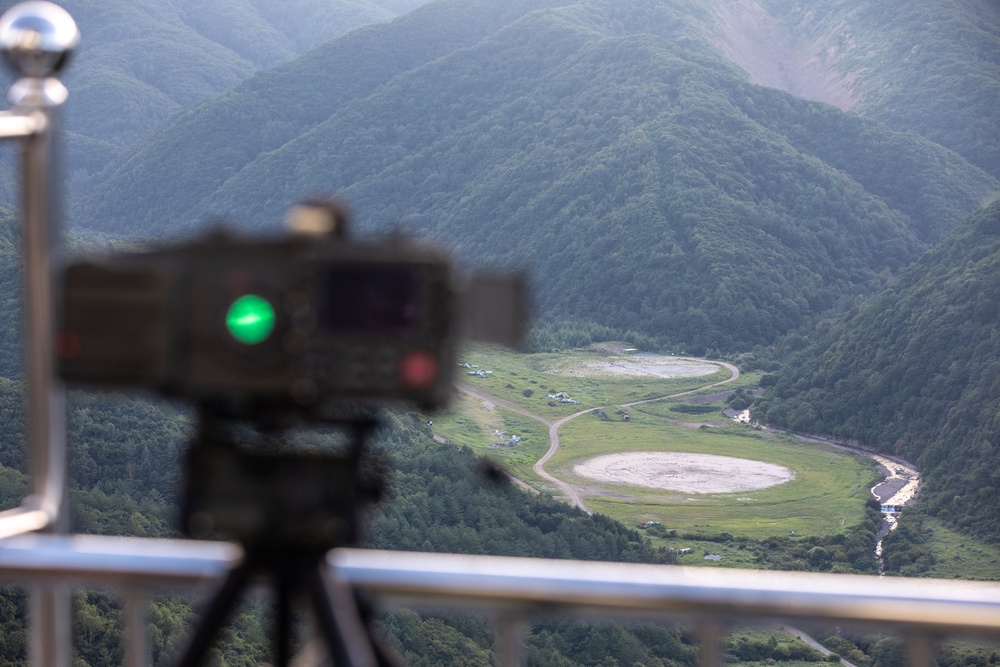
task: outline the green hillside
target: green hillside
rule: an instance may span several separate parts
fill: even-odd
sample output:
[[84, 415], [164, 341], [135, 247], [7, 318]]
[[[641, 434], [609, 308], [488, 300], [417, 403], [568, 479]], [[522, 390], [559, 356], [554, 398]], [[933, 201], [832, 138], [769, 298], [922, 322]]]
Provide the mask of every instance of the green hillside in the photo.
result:
[[930, 251], [884, 291], [847, 314], [819, 325], [808, 344], [803, 336], [792, 337], [779, 383], [756, 409], [755, 417], [800, 431], [832, 434], [911, 459], [922, 471], [921, 505], [950, 525], [987, 540], [1000, 541], [1000, 403], [1000, 322], [996, 295], [1000, 294], [1000, 199], [976, 213], [946, 241]]
[[4, 313], [0, 320], [0, 338], [4, 343], [0, 348], [0, 377], [19, 377], [23, 367], [23, 351], [21, 343], [23, 338], [22, 299], [23, 288], [21, 266], [20, 223], [10, 211], [0, 208], [0, 312]]
[[[73, 190], [144, 134], [184, 108], [234, 86], [258, 71], [291, 59], [317, 45], [368, 24], [388, 21], [428, 0], [401, 2], [362, 0], [297, 0], [288, 3], [275, 0], [214, 0], [208, 3], [191, 0], [102, 0], [64, 0], [60, 3], [75, 19], [83, 37], [64, 79], [71, 92], [66, 117], [68, 131], [67, 170]], [[8, 174], [0, 174], [0, 201], [14, 202], [15, 187]], [[12, 0], [0, 0], [0, 13], [16, 3]], [[6, 90], [11, 80], [5, 69], [0, 80]]]
[[370, 23], [389, 20], [395, 15], [368, 0], [299, 0], [290, 4], [269, 0], [222, 0], [208, 3], [185, 0], [118, 0], [96, 4], [85, 0], [67, 0], [61, 3], [78, 22], [83, 38], [65, 80], [72, 93], [68, 122], [70, 131], [119, 146], [128, 145], [158, 123], [199, 100], [232, 87], [262, 68], [268, 68], [295, 57], [320, 43]]
[[754, 85], [698, 36], [702, 20], [698, 11], [670, 3], [522, 1], [497, 7], [461, 0], [435, 3], [396, 21], [352, 33], [179, 116], [106, 170], [76, 217], [86, 227], [140, 234], [187, 231], [221, 215], [258, 229], [276, 227], [286, 207], [308, 193], [337, 193], [348, 198], [367, 230], [402, 225], [419, 235], [445, 240], [465, 259], [532, 270], [543, 316], [553, 321], [582, 320], [637, 331], [690, 351], [739, 349], [772, 341], [845, 298], [870, 293], [941, 237], [999, 187], [996, 181], [954, 154], [914, 135], [895, 133], [877, 123]]

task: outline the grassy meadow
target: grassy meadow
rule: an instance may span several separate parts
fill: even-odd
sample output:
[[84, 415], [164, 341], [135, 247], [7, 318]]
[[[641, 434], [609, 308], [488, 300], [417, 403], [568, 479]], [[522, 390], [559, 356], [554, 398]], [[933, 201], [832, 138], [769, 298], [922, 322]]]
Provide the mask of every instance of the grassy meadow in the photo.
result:
[[[601, 421], [587, 414], [564, 425], [560, 432], [561, 447], [547, 467], [555, 476], [592, 491], [585, 499], [590, 509], [634, 525], [656, 520], [667, 528], [710, 535], [725, 533], [759, 539], [775, 535], [823, 536], [840, 532], [862, 520], [867, 492], [876, 476], [875, 465], [869, 459], [822, 446], [805, 445], [783, 435], [734, 424], [719, 428], [678, 426], [644, 414], [634, 414], [631, 422]], [[793, 470], [794, 479], [765, 489], [727, 493], [695, 494], [616, 485], [605, 485], [574, 474], [574, 465], [598, 455], [622, 451], [691, 452], [740, 458], [777, 464]]]
[[1000, 545], [987, 543], [970, 537], [953, 530], [937, 519], [927, 518], [928, 530], [927, 538], [937, 561], [926, 575], [937, 578], [949, 578], [1000, 581]]
[[[586, 490], [588, 508], [636, 526], [654, 520], [690, 539], [655, 538], [666, 546], [690, 547], [694, 535], [714, 536], [724, 532], [759, 539], [777, 535], [820, 536], [844, 531], [860, 520], [876, 471], [869, 459], [730, 421], [724, 417], [725, 402], [692, 405], [681, 398], [660, 400], [629, 408], [629, 422], [616, 412], [622, 404], [686, 392], [716, 393], [754, 384], [755, 377], [742, 376], [735, 382], [699, 392], [701, 388], [731, 378], [731, 372], [721, 365], [704, 362], [704, 375], [671, 378], [603, 373], [600, 366], [616, 360], [607, 350], [593, 348], [553, 354], [520, 355], [498, 348], [472, 348], [460, 360], [492, 374], [485, 377], [469, 376], [460, 368], [459, 382], [487, 396], [486, 398], [459, 391], [449, 410], [429, 417], [436, 435], [495, 459], [515, 477], [542, 492], [558, 493], [537, 477], [531, 467], [549, 448], [548, 424], [591, 407], [600, 407], [609, 419], [587, 412], [567, 422], [559, 429], [561, 448], [545, 468], [552, 474]], [[632, 451], [696, 452], [764, 461], [788, 467], [795, 475], [791, 481], [762, 490], [733, 493], [688, 494], [645, 488], [602, 484], [575, 475], [575, 464], [601, 454]], [[705, 544], [705, 551], [733, 550], [723, 560], [729, 567], [751, 561], [752, 555], [739, 553], [738, 545]], [[545, 397], [549, 392], [565, 392], [580, 404], [562, 404]], [[536, 420], [489, 401], [494, 396], [540, 418]], [[497, 446], [513, 434], [524, 438], [517, 446]]]
[[[613, 360], [613, 355], [606, 351], [594, 348], [561, 353], [518, 354], [499, 348], [476, 346], [460, 357], [462, 361], [477, 366], [472, 369], [459, 369], [458, 379], [469, 386], [502, 398], [550, 421], [554, 421], [587, 408], [601, 406], [612, 407], [628, 403], [694, 390], [730, 378], [731, 372], [719, 365], [704, 361], [705, 375], [667, 379], [647, 376], [632, 376], [603, 373], [592, 367]], [[548, 393], [564, 392], [579, 404], [565, 404], [547, 398]], [[477, 370], [492, 371], [488, 377], [478, 377], [462, 374]]]

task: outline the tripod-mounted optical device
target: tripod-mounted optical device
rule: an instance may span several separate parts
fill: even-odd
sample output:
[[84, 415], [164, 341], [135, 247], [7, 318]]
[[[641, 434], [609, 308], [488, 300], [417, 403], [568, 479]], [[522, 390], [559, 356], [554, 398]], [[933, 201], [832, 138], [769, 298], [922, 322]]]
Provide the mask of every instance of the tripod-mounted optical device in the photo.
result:
[[[343, 212], [328, 202], [311, 202], [293, 209], [291, 232], [281, 239], [253, 239], [217, 232], [201, 240], [147, 252], [99, 258], [67, 267], [64, 282], [64, 306], [55, 344], [63, 378], [108, 387], [139, 387], [194, 401], [200, 411], [198, 434], [189, 451], [182, 513], [185, 533], [192, 536], [222, 535], [236, 539], [244, 546], [244, 561], [230, 573], [199, 625], [181, 665], [199, 665], [227, 614], [258, 573], [269, 576], [277, 593], [276, 665], [288, 664], [291, 642], [291, 606], [294, 598], [307, 598], [338, 665], [387, 665], [386, 653], [376, 646], [351, 589], [329, 577], [324, 555], [332, 548], [357, 544], [364, 512], [377, 498], [382, 480], [366, 474], [364, 447], [376, 423], [368, 419], [329, 416], [367, 414], [387, 402], [403, 402], [431, 410], [447, 403], [453, 389], [456, 344], [461, 335], [514, 345], [525, 327], [523, 283], [517, 279], [480, 275], [460, 284], [445, 254], [397, 236], [381, 242], [348, 242]], [[237, 444], [236, 432], [247, 425], [273, 431], [300, 423], [340, 423], [351, 437], [345, 453], [257, 453]]]

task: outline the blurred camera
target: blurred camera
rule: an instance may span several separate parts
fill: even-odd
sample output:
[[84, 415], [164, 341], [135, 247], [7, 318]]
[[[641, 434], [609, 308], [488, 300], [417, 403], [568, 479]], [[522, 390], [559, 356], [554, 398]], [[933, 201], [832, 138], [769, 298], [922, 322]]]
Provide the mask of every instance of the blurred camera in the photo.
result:
[[456, 345], [460, 334], [515, 345], [525, 329], [524, 283], [519, 279], [477, 275], [460, 292], [447, 254], [399, 236], [383, 241], [353, 242], [332, 230], [256, 240], [219, 232], [196, 241], [146, 252], [115, 255], [73, 264], [64, 271], [62, 322], [54, 345], [64, 380], [108, 387], [141, 387], [234, 412], [261, 405], [307, 408], [327, 399], [346, 398], [408, 401], [430, 410], [446, 403], [452, 390]]

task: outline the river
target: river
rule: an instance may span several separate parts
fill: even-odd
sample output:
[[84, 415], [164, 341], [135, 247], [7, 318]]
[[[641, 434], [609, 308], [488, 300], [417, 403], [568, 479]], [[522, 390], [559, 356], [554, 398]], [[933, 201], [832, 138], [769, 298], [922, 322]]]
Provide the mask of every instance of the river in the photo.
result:
[[[880, 576], [884, 575], [884, 563], [882, 558], [883, 540], [886, 535], [897, 527], [899, 509], [908, 504], [915, 498], [919, 487], [920, 479], [919, 471], [909, 463], [902, 460], [875, 453], [828, 438], [792, 434], [798, 439], [819, 442], [867, 456], [877, 462], [882, 472], [886, 475], [885, 479], [870, 489], [871, 494], [882, 506], [883, 523], [877, 536], [875, 553], [879, 566]], [[893, 511], [887, 510], [890, 506], [897, 509]]]
[[883, 539], [889, 532], [897, 527], [899, 511], [886, 508], [901, 508], [913, 500], [919, 487], [920, 478], [919, 473], [915, 468], [898, 460], [856, 449], [877, 462], [886, 474], [886, 479], [871, 488], [872, 496], [882, 504], [883, 526], [879, 532], [875, 552], [879, 563], [880, 575], [884, 574], [882, 555], [882, 547]]

